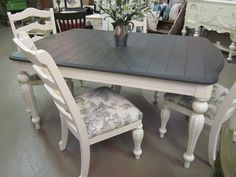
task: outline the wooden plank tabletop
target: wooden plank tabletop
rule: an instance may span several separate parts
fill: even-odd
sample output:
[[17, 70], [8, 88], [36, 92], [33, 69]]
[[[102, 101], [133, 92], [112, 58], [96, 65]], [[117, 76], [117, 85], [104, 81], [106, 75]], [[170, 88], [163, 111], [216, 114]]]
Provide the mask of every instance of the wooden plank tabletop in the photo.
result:
[[[86, 69], [109, 72], [157, 78], [162, 79], [174, 80], [204, 84], [212, 84], [217, 82], [219, 74], [223, 68], [224, 64], [224, 58], [221, 52], [208, 40], [204, 38], [190, 37], [186, 36], [164, 35], [155, 34], [133, 33], [129, 34], [127, 47], [123, 48], [115, 48], [113, 32], [82, 29], [75, 29], [50, 36], [36, 42], [37, 49], [44, 49], [50, 53], [58, 65], [75, 68]], [[17, 54], [12, 54], [9, 59], [20, 61], [27, 61], [27, 59], [21, 55]]]

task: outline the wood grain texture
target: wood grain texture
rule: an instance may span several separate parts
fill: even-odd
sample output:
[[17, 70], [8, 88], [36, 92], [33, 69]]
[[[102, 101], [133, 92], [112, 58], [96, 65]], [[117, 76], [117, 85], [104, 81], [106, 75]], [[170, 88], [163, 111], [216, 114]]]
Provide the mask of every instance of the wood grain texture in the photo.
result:
[[[113, 33], [109, 31], [101, 31], [81, 29], [75, 29], [47, 37], [36, 42], [36, 46], [49, 52], [53, 57], [58, 65], [76, 68], [118, 73], [163, 79], [183, 81], [204, 84], [212, 84], [217, 82], [219, 74], [223, 68], [224, 64], [224, 58], [221, 52], [208, 40], [204, 38], [198, 38], [185, 36], [165, 35], [153, 34], [131, 33], [129, 35], [127, 47], [123, 48], [119, 48], [115, 47]], [[15, 54], [10, 56], [10, 59], [17, 60], [28, 60]]]

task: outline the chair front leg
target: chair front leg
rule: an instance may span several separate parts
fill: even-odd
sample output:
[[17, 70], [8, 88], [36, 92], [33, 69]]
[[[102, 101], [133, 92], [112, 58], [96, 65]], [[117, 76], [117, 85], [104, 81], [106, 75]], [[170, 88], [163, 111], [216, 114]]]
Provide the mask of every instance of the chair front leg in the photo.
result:
[[88, 142], [84, 142], [83, 140], [78, 140], [80, 141], [80, 145], [81, 159], [81, 172], [80, 177], [88, 177], [89, 168], [90, 162], [90, 146]]
[[134, 147], [135, 145], [133, 152], [135, 156], [136, 159], [139, 159], [142, 153], [142, 151], [141, 146], [144, 134], [144, 132], [142, 128], [143, 127], [141, 124], [141, 126], [137, 128], [132, 131], [132, 135], [134, 143]]
[[193, 151], [194, 153], [196, 143], [203, 128], [205, 122], [203, 113], [207, 111], [208, 107], [208, 105], [207, 100], [205, 100], [195, 99], [192, 105], [193, 111], [190, 117], [189, 125], [189, 129], [188, 142], [187, 149], [183, 156], [183, 157], [185, 161], [184, 166], [185, 168], [189, 168], [190, 164], [194, 159], [194, 156]]
[[26, 111], [31, 113], [32, 118], [32, 122], [37, 130], [40, 129], [40, 123], [39, 125], [40, 120], [36, 107], [35, 97], [34, 96], [31, 84], [30, 83], [30, 78], [29, 74], [25, 72], [20, 72], [18, 76], [18, 80], [21, 88], [21, 92], [23, 99], [25, 102], [27, 108]]
[[164, 105], [163, 106], [161, 110], [161, 127], [159, 129], [161, 139], [162, 138], [163, 138], [165, 134], [167, 131], [166, 126], [170, 117], [170, 111], [169, 107], [168, 107]]
[[67, 143], [68, 139], [68, 135], [69, 131], [68, 126], [66, 124], [62, 114], [60, 112], [61, 127], [61, 138], [62, 138], [60, 142], [59, 141], [59, 145], [60, 151], [61, 151], [65, 150]]

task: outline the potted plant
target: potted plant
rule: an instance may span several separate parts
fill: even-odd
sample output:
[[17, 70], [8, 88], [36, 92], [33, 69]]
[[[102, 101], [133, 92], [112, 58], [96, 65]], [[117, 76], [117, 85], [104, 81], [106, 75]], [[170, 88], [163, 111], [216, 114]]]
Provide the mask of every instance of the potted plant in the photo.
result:
[[[132, 31], [134, 24], [130, 21], [134, 18], [138, 18], [143, 17], [143, 12], [146, 8], [147, 6], [144, 0], [103, 0], [103, 3], [99, 5], [101, 10], [109, 16], [111, 16], [109, 17], [115, 21], [112, 23], [114, 28], [115, 45], [119, 47], [123, 47], [127, 45], [128, 31]], [[131, 24], [131, 29], [129, 29], [129, 24]]]

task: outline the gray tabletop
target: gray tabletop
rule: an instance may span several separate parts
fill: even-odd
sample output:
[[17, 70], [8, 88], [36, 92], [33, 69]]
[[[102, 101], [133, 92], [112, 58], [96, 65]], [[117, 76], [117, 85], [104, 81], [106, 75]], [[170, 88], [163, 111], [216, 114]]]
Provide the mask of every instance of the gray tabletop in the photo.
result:
[[[85, 69], [133, 75], [156, 78], [204, 84], [212, 84], [217, 82], [219, 74], [223, 68], [224, 64], [224, 58], [221, 52], [208, 40], [204, 38], [182, 36], [136, 33], [130, 33], [129, 35], [127, 47], [123, 48], [119, 48], [115, 47], [114, 42], [113, 32], [81, 29], [77, 29], [50, 36], [36, 42], [37, 49], [44, 49], [50, 53], [58, 65], [76, 68]], [[25, 57], [18, 53], [10, 55], [10, 60], [27, 61]]]

